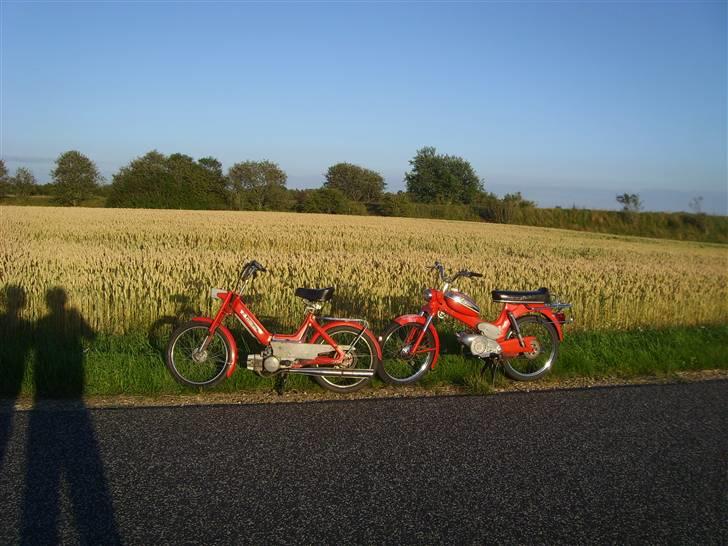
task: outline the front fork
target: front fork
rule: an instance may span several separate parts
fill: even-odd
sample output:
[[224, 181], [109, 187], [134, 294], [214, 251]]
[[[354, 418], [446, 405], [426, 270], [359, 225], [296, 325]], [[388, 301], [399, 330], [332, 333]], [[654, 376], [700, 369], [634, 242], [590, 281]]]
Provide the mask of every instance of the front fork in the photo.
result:
[[218, 327], [229, 313], [229, 306], [234, 296], [234, 292], [229, 292], [223, 301], [223, 303], [215, 317], [208, 330], [208, 334], [197, 351], [198, 354], [204, 354], [214, 337], [216, 331]]
[[416, 340], [413, 344], [407, 347], [403, 348], [402, 352], [402, 356], [409, 356], [415, 353], [427, 332], [434, 319], [434, 315], [430, 314], [427, 319], [423, 326], [422, 330]]

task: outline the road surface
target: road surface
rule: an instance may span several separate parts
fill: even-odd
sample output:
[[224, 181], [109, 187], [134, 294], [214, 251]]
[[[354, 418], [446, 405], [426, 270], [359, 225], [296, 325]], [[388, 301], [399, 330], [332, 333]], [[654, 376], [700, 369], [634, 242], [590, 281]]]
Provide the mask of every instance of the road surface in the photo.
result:
[[544, 543], [728, 543], [728, 381], [511, 394], [483, 397], [469, 396], [261, 405], [88, 410], [81, 406], [63, 411], [3, 412], [5, 423], [0, 441], [0, 543], [78, 542], [143, 544], [324, 543], [336, 544], [473, 543], [513, 542]]

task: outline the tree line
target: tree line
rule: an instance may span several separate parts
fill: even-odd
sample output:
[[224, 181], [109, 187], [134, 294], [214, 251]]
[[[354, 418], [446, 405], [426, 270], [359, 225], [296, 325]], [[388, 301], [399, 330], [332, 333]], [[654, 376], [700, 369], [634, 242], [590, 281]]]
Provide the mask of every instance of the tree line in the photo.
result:
[[235, 162], [225, 173], [220, 161], [213, 157], [203, 157], [196, 160], [188, 155], [177, 153], [165, 155], [155, 150], [133, 160], [114, 174], [110, 184], [102, 185], [103, 179], [94, 162], [78, 151], [68, 151], [59, 156], [51, 173], [52, 183], [40, 187], [29, 169], [21, 167], [11, 177], [0, 159], [0, 197], [10, 194], [24, 196], [40, 194], [51, 195], [59, 205], [77, 206], [96, 195], [103, 196], [107, 207], [294, 211], [339, 214], [374, 214], [390, 216], [428, 216], [507, 221], [507, 211], [516, 207], [531, 207], [535, 204], [523, 199], [519, 193], [510, 194], [501, 199], [485, 191], [483, 183], [469, 162], [460, 157], [436, 153], [435, 147], [424, 147], [418, 151], [410, 162], [411, 170], [405, 174], [406, 192], [387, 192], [383, 176], [375, 171], [346, 161], [329, 166], [321, 188], [301, 190], [286, 188], [287, 176], [277, 163], [268, 160]]
[[6, 202], [32, 202], [32, 195], [50, 196], [56, 204], [70, 206], [89, 205], [130, 208], [287, 211], [319, 213], [394, 216], [507, 223], [634, 235], [720, 242], [728, 242], [728, 218], [702, 214], [702, 197], [696, 197], [689, 205], [693, 213], [646, 213], [640, 195], [626, 193], [615, 196], [621, 211], [594, 211], [575, 208], [540, 209], [516, 191], [500, 198], [486, 190], [483, 182], [470, 163], [461, 157], [438, 153], [434, 147], [424, 147], [416, 152], [404, 177], [406, 191], [388, 192], [383, 176], [374, 170], [346, 162], [334, 164], [326, 171], [321, 187], [314, 189], [287, 189], [287, 175], [275, 162], [264, 160], [248, 160], [235, 163], [225, 172], [220, 161], [210, 156], [197, 159], [178, 153], [166, 155], [155, 150], [133, 160], [113, 175], [110, 184], [106, 184], [94, 162], [76, 150], [62, 153], [56, 160], [49, 184], [39, 185], [30, 170], [20, 166], [12, 176], [0, 159], [0, 198], [11, 196]]

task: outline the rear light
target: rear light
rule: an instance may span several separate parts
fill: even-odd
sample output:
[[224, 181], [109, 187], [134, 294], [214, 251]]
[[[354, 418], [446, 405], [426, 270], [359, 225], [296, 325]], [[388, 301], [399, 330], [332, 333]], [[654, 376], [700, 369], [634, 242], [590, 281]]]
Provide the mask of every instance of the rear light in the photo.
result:
[[563, 324], [566, 322], [566, 318], [565, 313], [561, 312], [559, 313], [555, 313], [555, 316], [559, 323]]

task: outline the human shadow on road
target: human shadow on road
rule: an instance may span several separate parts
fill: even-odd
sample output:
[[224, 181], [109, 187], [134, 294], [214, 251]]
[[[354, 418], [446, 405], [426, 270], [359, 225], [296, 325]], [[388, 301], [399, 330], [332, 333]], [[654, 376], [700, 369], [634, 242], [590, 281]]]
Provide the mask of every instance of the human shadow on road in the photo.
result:
[[0, 366], [0, 469], [2, 468], [5, 452], [13, 427], [15, 401], [20, 393], [31, 344], [31, 323], [21, 317], [21, 313], [27, 302], [26, 292], [22, 286], [14, 285], [6, 285], [0, 295], [0, 301], [6, 311], [0, 316]]
[[[87, 544], [118, 544], [120, 540], [114, 516], [112, 501], [106, 482], [98, 444], [89, 412], [82, 399], [84, 391], [84, 353], [83, 340], [92, 340], [96, 335], [78, 311], [67, 307], [67, 297], [63, 288], [52, 288], [45, 293], [49, 313], [37, 322], [34, 333], [35, 362], [33, 372], [35, 391], [35, 406], [29, 417], [26, 476], [21, 525], [21, 543], [28, 544], [64, 542], [58, 528], [61, 505], [61, 479], [65, 480], [69, 501], [80, 542]], [[62, 407], [44, 407], [43, 399], [66, 399]]]

